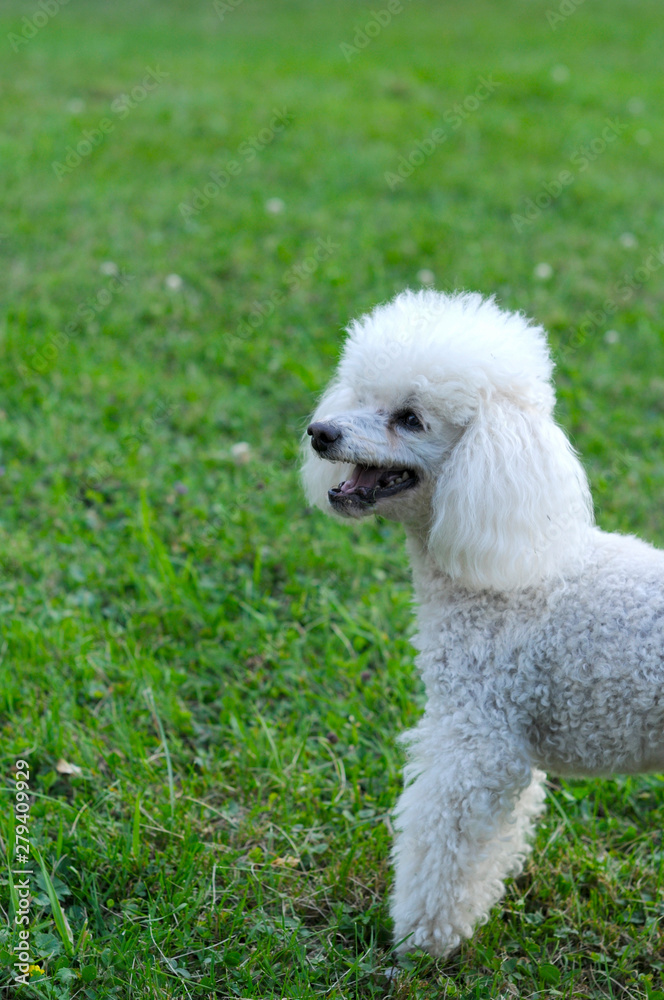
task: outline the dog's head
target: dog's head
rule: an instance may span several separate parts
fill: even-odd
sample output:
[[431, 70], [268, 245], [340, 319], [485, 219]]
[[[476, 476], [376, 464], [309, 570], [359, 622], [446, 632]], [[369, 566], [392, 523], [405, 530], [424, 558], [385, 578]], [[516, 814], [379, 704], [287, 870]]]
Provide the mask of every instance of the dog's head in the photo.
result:
[[502, 312], [493, 301], [475, 294], [447, 295], [427, 290], [419, 293], [406, 292], [351, 325], [336, 376], [317, 407], [307, 431], [303, 478], [310, 501], [341, 517], [361, 517], [374, 513], [403, 522], [420, 536], [439, 568], [468, 586], [510, 587], [530, 584], [559, 561], [563, 548], [575, 545], [591, 518], [586, 478], [565, 436], [553, 420], [552, 364], [543, 330], [528, 323], [522, 315]]

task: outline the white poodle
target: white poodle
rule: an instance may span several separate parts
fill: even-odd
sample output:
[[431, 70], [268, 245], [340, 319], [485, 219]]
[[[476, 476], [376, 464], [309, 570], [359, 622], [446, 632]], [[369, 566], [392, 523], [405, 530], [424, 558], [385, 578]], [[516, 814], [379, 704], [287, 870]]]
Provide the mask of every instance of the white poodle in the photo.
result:
[[373, 513], [404, 522], [418, 605], [418, 662], [429, 697], [423, 718], [405, 738], [409, 747], [404, 789], [396, 809], [395, 880], [391, 909], [398, 949], [422, 948], [439, 957], [450, 954], [503, 895], [505, 877], [522, 869], [534, 818], [543, 810], [545, 770], [564, 776], [664, 770], [664, 553], [633, 537], [604, 533], [594, 526], [587, 478], [567, 438], [553, 418], [552, 366], [543, 329], [477, 295], [406, 291], [351, 325], [337, 373], [314, 413], [303, 474], [309, 500], [338, 516], [360, 518]]

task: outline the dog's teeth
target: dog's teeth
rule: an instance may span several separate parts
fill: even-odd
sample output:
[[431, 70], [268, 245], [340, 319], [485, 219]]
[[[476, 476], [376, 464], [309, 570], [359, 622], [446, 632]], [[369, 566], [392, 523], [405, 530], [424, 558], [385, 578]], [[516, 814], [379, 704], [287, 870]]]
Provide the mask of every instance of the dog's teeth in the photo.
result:
[[410, 479], [410, 474], [406, 469], [400, 472], [398, 471], [388, 472], [384, 473], [379, 480], [378, 485], [383, 488], [392, 487], [404, 483]]

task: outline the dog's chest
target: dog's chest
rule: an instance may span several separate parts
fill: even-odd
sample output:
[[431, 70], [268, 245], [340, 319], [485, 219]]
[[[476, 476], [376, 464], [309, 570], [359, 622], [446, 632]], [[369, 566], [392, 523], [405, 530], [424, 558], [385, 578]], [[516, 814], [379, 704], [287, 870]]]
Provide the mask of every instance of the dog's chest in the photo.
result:
[[536, 711], [538, 700], [545, 699], [546, 680], [541, 665], [549, 643], [550, 615], [545, 599], [531, 592], [521, 600], [488, 592], [469, 596], [454, 594], [446, 600], [423, 603], [418, 610], [419, 631], [414, 641], [419, 653], [417, 661], [430, 698], [456, 705], [470, 702], [496, 705], [516, 702], [526, 711]]

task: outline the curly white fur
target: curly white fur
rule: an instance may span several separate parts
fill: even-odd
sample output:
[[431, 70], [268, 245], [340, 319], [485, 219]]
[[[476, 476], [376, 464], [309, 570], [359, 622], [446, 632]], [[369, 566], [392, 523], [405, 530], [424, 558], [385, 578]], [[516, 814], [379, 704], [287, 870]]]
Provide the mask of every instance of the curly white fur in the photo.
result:
[[336, 377], [319, 403], [310, 432], [321, 454], [307, 448], [302, 475], [310, 501], [341, 516], [361, 517], [374, 511], [405, 523], [418, 603], [418, 663], [429, 695], [425, 714], [416, 728], [404, 738], [409, 747], [404, 789], [398, 805], [392, 912], [398, 948], [422, 947], [435, 955], [446, 956], [483, 921], [504, 892], [504, 878], [522, 868], [533, 821], [544, 806], [543, 773], [594, 775], [664, 769], [664, 554], [636, 538], [600, 532], [592, 523], [592, 506], [585, 474], [563, 431], [553, 421], [552, 365], [543, 329], [475, 294], [452, 295], [406, 292], [351, 325]]

